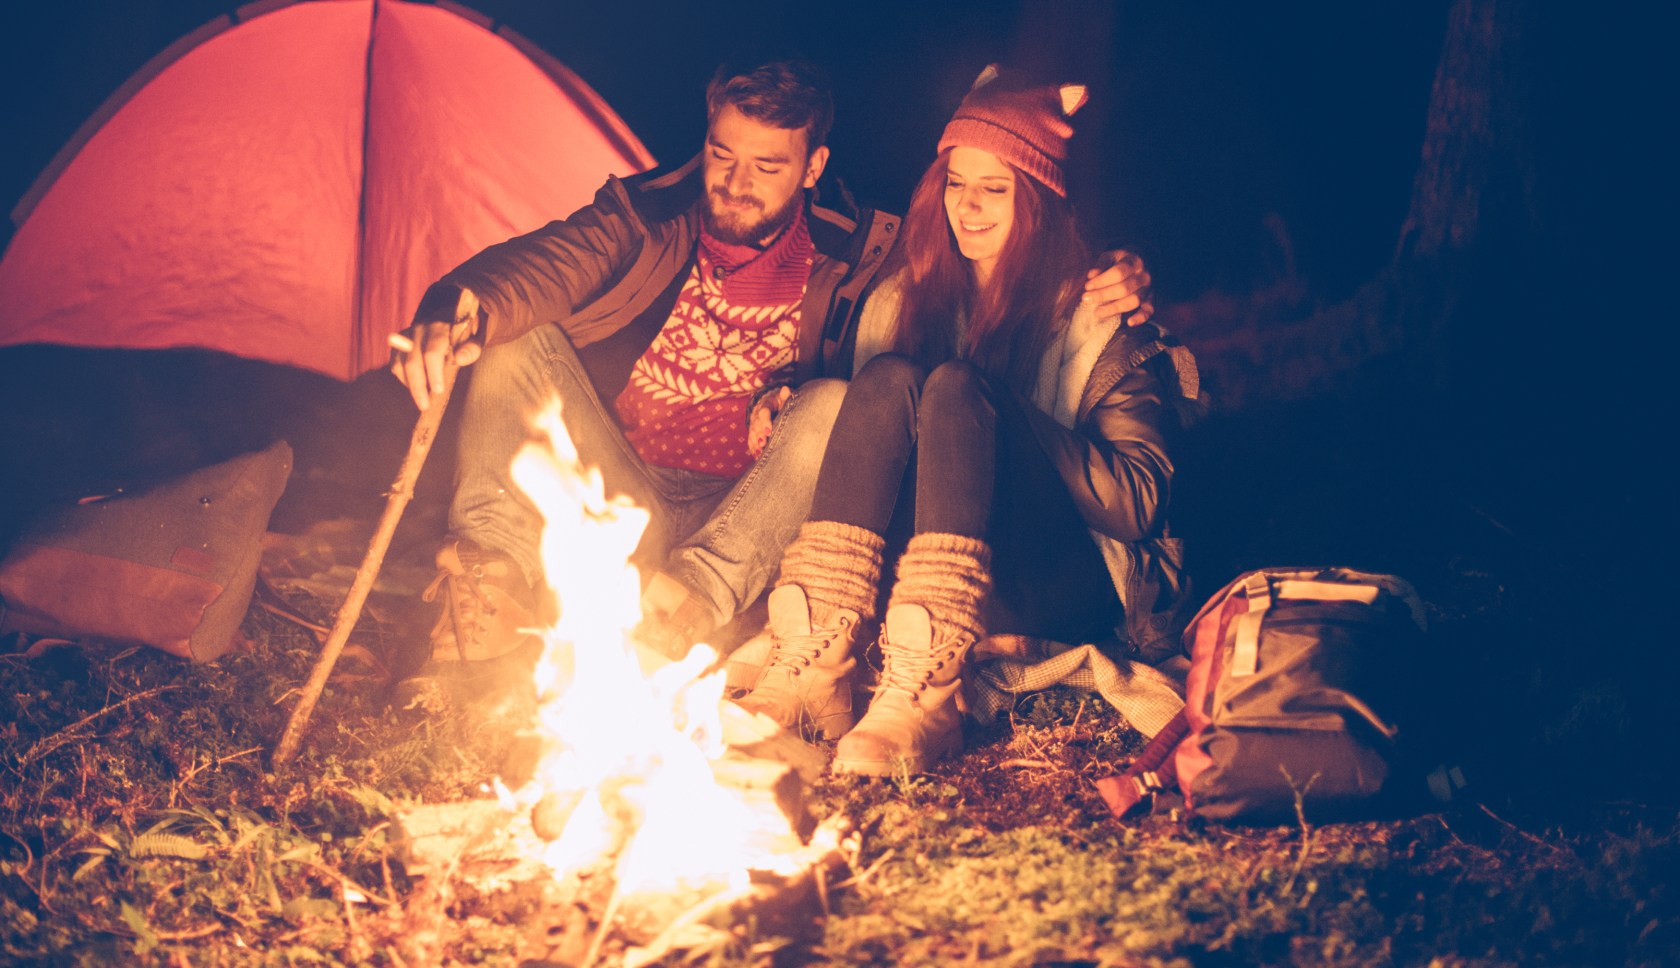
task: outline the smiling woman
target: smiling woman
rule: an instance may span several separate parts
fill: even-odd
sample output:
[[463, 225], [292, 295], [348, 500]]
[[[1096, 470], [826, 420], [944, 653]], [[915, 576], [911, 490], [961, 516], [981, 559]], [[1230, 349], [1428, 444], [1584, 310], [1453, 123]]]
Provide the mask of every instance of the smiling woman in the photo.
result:
[[[768, 599], [773, 655], [743, 705], [785, 726], [839, 737], [834, 770], [874, 775], [924, 770], [962, 746], [958, 701], [967, 655], [991, 634], [1078, 642], [1118, 638], [1133, 654], [1164, 659], [1185, 597], [1179, 550], [1165, 532], [1165, 503], [1172, 471], [1165, 439], [1199, 396], [1188, 354], [1154, 325], [1127, 326], [1078, 303], [1085, 258], [1066, 199], [1061, 169], [1072, 130], [1066, 119], [1085, 102], [1084, 87], [1040, 85], [987, 68], [945, 131], [937, 158], [918, 185], [905, 221], [897, 268], [864, 308], [854, 372], [824, 455], [809, 518], [782, 560], [780, 583]], [[873, 619], [894, 511], [902, 487], [914, 488], [914, 535], [899, 558], [881, 643], [885, 664], [875, 698], [860, 722], [851, 708], [854, 651], [861, 624]]]
[[956, 145], [947, 159], [945, 205], [950, 227], [962, 255], [972, 263], [979, 289], [986, 290], [1009, 235], [1013, 221], [1016, 182], [1014, 170], [997, 156], [977, 148]]

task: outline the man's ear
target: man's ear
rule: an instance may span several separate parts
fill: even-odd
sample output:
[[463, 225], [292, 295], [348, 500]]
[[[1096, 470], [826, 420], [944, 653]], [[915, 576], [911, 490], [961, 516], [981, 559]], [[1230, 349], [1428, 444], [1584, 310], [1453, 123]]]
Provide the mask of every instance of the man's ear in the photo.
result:
[[825, 145], [819, 147], [810, 153], [802, 186], [807, 189], [815, 186], [823, 171], [829, 155], [829, 148]]

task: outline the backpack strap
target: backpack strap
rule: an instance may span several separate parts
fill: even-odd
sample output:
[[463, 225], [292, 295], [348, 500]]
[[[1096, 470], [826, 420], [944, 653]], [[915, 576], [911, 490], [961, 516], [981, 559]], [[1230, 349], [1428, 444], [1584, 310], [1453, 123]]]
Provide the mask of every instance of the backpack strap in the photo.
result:
[[1368, 605], [1374, 603], [1379, 591], [1375, 585], [1292, 579], [1279, 579], [1274, 595], [1271, 578], [1265, 571], [1255, 571], [1244, 578], [1245, 593], [1248, 601], [1248, 612], [1235, 618], [1236, 640], [1228, 675], [1234, 679], [1254, 675], [1257, 671], [1259, 635], [1264, 617], [1275, 600], [1304, 599], [1323, 601], [1357, 601]]
[[1139, 757], [1121, 774], [1097, 780], [1095, 784], [1114, 816], [1119, 819], [1130, 813], [1146, 798], [1154, 793], [1178, 786], [1175, 756], [1176, 750], [1191, 734], [1190, 724], [1183, 709], [1157, 734]]
[[1272, 603], [1269, 577], [1262, 571], [1256, 571], [1245, 578], [1245, 591], [1248, 603], [1248, 611], [1234, 618], [1236, 640], [1228, 675], [1234, 679], [1251, 675], [1257, 671], [1259, 637], [1261, 624]]
[[1379, 589], [1372, 584], [1354, 584], [1299, 580], [1283, 580], [1278, 583], [1277, 599], [1309, 599], [1321, 601], [1355, 601], [1369, 605], [1375, 602]]

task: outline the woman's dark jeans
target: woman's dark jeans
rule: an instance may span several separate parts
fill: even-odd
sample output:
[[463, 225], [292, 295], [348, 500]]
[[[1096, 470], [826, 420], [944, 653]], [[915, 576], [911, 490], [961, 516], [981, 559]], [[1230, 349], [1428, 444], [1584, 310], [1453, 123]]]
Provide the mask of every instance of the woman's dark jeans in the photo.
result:
[[886, 354], [872, 358], [851, 382], [830, 437], [812, 503], [811, 520], [837, 521], [887, 535], [903, 490], [913, 493], [914, 533], [949, 533], [984, 539], [992, 548], [994, 587], [982, 615], [989, 633], [1031, 635], [1075, 643], [1104, 637], [1116, 626], [1121, 610], [1108, 570], [1060, 475], [1033, 433], [1024, 408], [1032, 406], [964, 360], [945, 363], [930, 373], [903, 356]]

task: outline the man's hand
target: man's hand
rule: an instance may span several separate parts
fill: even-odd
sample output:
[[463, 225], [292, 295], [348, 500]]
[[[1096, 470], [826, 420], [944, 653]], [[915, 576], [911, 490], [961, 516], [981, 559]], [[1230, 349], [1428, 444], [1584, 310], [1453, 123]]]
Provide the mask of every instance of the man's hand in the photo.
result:
[[1149, 320], [1153, 313], [1152, 280], [1140, 257], [1124, 250], [1105, 253], [1104, 258], [1113, 260], [1107, 269], [1094, 268], [1088, 271], [1083, 301], [1094, 306], [1099, 319], [1129, 312], [1128, 325], [1139, 325]]
[[762, 454], [773, 432], [773, 421], [793, 394], [791, 388], [784, 386], [777, 390], [767, 393], [757, 402], [748, 420], [747, 447], [749, 456], [755, 460]]
[[409, 391], [418, 408], [425, 412], [433, 393], [442, 393], [444, 362], [452, 357], [457, 366], [470, 365], [480, 357], [483, 348], [471, 341], [478, 328], [478, 301], [470, 291], [463, 289], [456, 310], [456, 320], [418, 323], [391, 337], [390, 342], [395, 351], [391, 370], [396, 377]]

